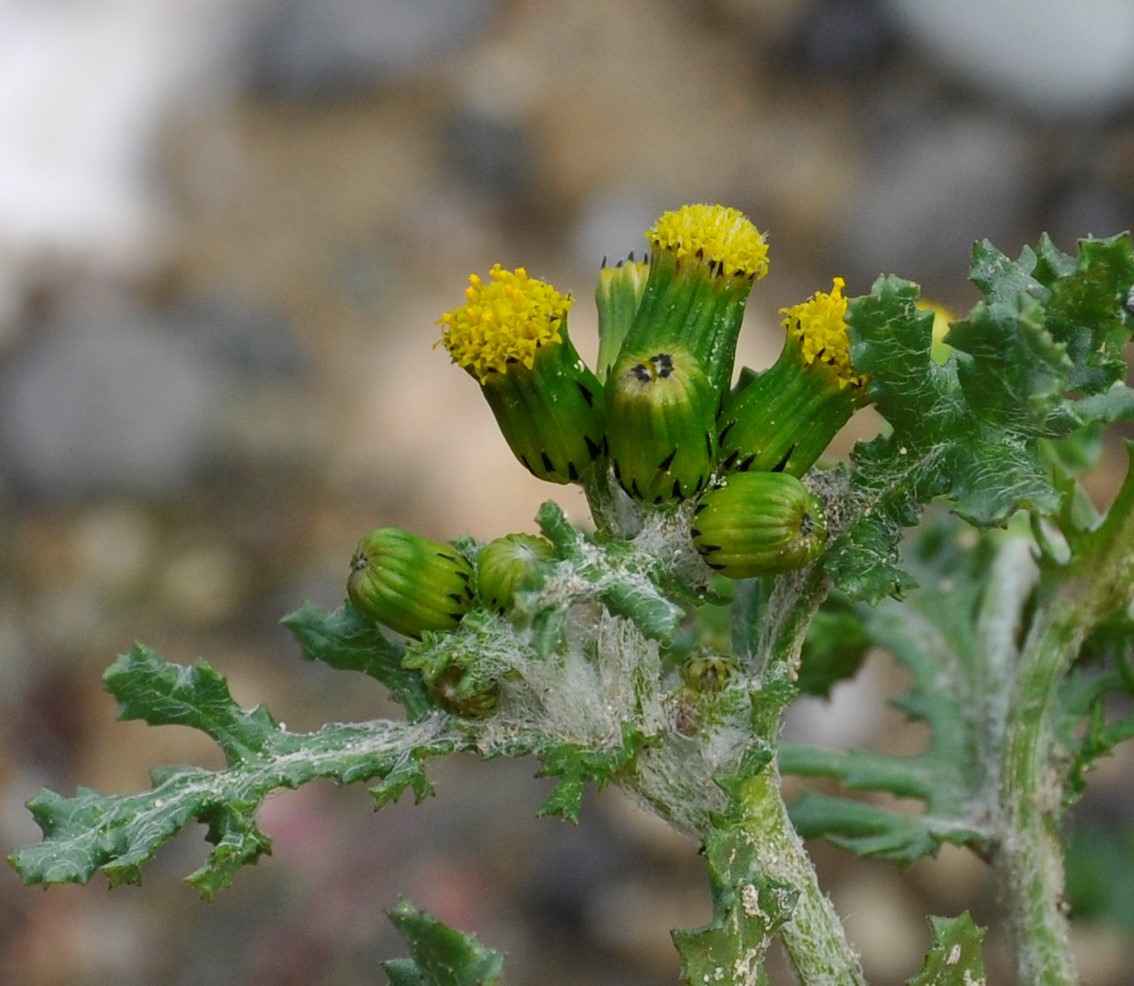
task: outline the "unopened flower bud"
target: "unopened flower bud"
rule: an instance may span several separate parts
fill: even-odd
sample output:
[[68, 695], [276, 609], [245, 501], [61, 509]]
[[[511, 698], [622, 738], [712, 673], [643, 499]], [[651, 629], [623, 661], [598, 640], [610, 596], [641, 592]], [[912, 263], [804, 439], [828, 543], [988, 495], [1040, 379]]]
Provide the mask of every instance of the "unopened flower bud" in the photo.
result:
[[632, 251], [628, 258], [609, 266], [604, 261], [600, 273], [595, 297], [598, 314], [599, 347], [596, 372], [599, 380], [605, 380], [618, 356], [638, 308], [645, 289], [649, 268], [648, 259], [636, 260]]
[[778, 574], [801, 568], [816, 559], [825, 545], [827, 534], [825, 514], [821, 503], [798, 479], [785, 473], [749, 472], [730, 475], [721, 485], [706, 492], [695, 509], [690, 532], [696, 547], [710, 567], [731, 578], [744, 578]]
[[498, 538], [484, 545], [477, 556], [477, 579], [478, 593], [482, 602], [498, 612], [506, 612], [513, 607], [517, 591], [538, 580], [541, 569], [554, 561], [554, 547], [546, 539], [534, 535], [515, 533]]
[[425, 631], [453, 630], [474, 603], [472, 566], [452, 547], [397, 528], [378, 528], [361, 539], [352, 558], [346, 590], [352, 605], [363, 614], [399, 633], [419, 639]]
[[497, 682], [484, 680], [459, 663], [452, 663], [434, 677], [425, 681], [426, 690], [432, 699], [448, 712], [468, 718], [482, 718], [490, 714], [498, 706], [500, 690]]
[[729, 680], [739, 669], [739, 663], [733, 658], [713, 653], [697, 652], [688, 657], [681, 666], [681, 676], [685, 685], [699, 693], [716, 693], [725, 688]]

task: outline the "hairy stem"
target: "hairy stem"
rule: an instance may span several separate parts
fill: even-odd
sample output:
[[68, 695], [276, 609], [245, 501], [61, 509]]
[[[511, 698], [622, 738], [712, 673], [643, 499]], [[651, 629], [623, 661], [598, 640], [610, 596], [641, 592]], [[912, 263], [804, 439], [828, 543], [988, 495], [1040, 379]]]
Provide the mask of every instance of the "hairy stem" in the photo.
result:
[[1042, 986], [1071, 985], [1078, 981], [1069, 939], [1069, 925], [1063, 908], [1064, 870], [1059, 828], [1063, 785], [1052, 760], [1057, 689], [1081, 638], [1072, 613], [1055, 616], [1049, 611], [1036, 620], [1022, 652], [1008, 714], [1000, 775], [999, 818], [1000, 841], [995, 856], [995, 866], [1020, 984]]
[[799, 836], [791, 823], [781, 793], [781, 778], [774, 761], [744, 785], [745, 819], [756, 835], [753, 841], [759, 859], [767, 875], [796, 888], [799, 894], [790, 918], [780, 929], [781, 941], [800, 982], [812, 986], [852, 986], [865, 983], [858, 955], [846, 937], [844, 928], [832, 904], [820, 887], [813, 865]]
[[[1021, 651], [1005, 722], [998, 809], [1001, 836], [995, 863], [1020, 983], [1059, 986], [1078, 982], [1064, 902], [1064, 867], [1059, 825], [1062, 812], [1065, 776], [1054, 756], [1059, 687], [1089, 633], [1110, 613], [1129, 604], [1134, 590], [1134, 471], [1132, 467], [1104, 522], [1092, 532], [1075, 535], [1076, 562], [1055, 572], [1047, 598], [1042, 599]], [[1134, 466], [1134, 446], [1127, 447]]]

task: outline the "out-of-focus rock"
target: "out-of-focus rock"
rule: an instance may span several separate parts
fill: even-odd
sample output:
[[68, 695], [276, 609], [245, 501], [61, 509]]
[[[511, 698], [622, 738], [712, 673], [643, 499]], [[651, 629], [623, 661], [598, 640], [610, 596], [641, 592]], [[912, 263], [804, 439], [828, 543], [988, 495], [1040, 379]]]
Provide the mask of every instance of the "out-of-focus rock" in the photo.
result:
[[431, 62], [449, 47], [469, 38], [491, 21], [494, 4], [489, 0], [321, 0], [317, 3], [287, 0], [263, 24], [252, 51], [253, 82], [261, 92], [281, 99], [310, 100], [331, 97], [366, 89], [410, 74]]
[[676, 208], [682, 203], [670, 202], [658, 202], [652, 197], [626, 187], [599, 189], [581, 204], [572, 229], [570, 243], [574, 261], [584, 270], [597, 270], [603, 259], [612, 264], [627, 257], [632, 250], [637, 258], [648, 254], [648, 244], [644, 234], [665, 210]]
[[25, 0], [7, 0], [0, 15], [0, 257], [0, 340], [11, 329], [30, 284], [59, 282], [74, 268], [111, 276], [144, 274], [168, 257], [169, 217], [158, 165], [160, 140], [173, 118], [226, 98], [238, 82], [240, 40], [261, 0], [73, 0], [64, 4]]
[[995, 243], [1015, 238], [1026, 221], [1034, 190], [1027, 176], [1033, 171], [1028, 137], [1004, 120], [959, 115], [944, 119], [928, 120], [914, 128], [900, 127], [883, 136], [874, 153], [874, 166], [863, 169], [861, 186], [840, 234], [839, 256], [845, 257], [847, 276], [869, 285], [880, 272], [894, 272], [932, 288], [959, 283], [966, 277], [972, 242], [986, 237]]
[[996, 101], [1007, 101], [1042, 116], [1099, 116], [1134, 101], [1134, 5], [1125, 0], [1079, 0], [1073, 3], [1036, 4], [1030, 0], [954, 0], [946, 4], [935, 0], [887, 0], [896, 25], [958, 79]]
[[223, 399], [229, 387], [224, 372], [188, 341], [163, 329], [135, 306], [111, 304], [101, 310], [76, 313], [39, 329], [25, 351], [15, 358], [0, 381], [0, 449], [7, 478], [14, 489], [52, 500], [75, 500], [91, 495], [126, 493], [154, 496], [177, 494], [191, 481], [199, 464], [208, 457], [223, 422]]

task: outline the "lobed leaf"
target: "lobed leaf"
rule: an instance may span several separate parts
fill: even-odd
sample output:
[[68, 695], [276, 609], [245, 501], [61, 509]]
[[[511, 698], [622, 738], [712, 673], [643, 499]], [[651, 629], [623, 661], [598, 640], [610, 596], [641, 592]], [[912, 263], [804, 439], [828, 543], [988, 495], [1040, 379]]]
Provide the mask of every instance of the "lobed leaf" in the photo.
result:
[[983, 607], [993, 605], [987, 590], [999, 542], [1008, 543], [1010, 536], [990, 536], [975, 545], [959, 543], [965, 529], [956, 521], [943, 520], [924, 531], [911, 558], [911, 569], [927, 586], [912, 592], [904, 601], [884, 600], [872, 608], [860, 604], [854, 611], [870, 644], [885, 649], [907, 668], [913, 679], [911, 691], [895, 703], [911, 718], [929, 726], [929, 742], [921, 753], [908, 757], [862, 750], [834, 751], [783, 742], [778, 750], [781, 771], [802, 776], [837, 777], [849, 791], [880, 792], [925, 803], [922, 813], [912, 814], [858, 800], [807, 793], [791, 805], [791, 816], [802, 836], [823, 838], [851, 851], [907, 863], [933, 852], [945, 841], [984, 849], [988, 836], [982, 811], [985, 775], [983, 761], [988, 702], [995, 701], [984, 680], [988, 647], [978, 632]]
[[630, 723], [623, 723], [621, 743], [617, 746], [595, 748], [572, 743], [564, 743], [542, 738], [532, 741], [527, 751], [539, 757], [542, 765], [537, 777], [558, 777], [558, 782], [538, 812], [539, 816], [556, 816], [577, 824], [581, 810], [581, 799], [587, 782], [593, 782], [599, 790], [612, 780], [618, 772], [628, 766], [647, 742], [646, 736]]
[[986, 242], [975, 247], [971, 276], [986, 298], [950, 330], [951, 357], [941, 366], [931, 358], [932, 314], [919, 310], [917, 285], [889, 276], [877, 279], [870, 294], [850, 301], [847, 317], [855, 368], [868, 375], [870, 397], [891, 428], [889, 433], [854, 448], [848, 525], [832, 546], [826, 565], [836, 584], [852, 598], [872, 602], [913, 589], [915, 582], [899, 564], [898, 547], [902, 529], [916, 523], [926, 502], [944, 496], [959, 514], [978, 526], [1000, 526], [1021, 507], [1046, 517], [1058, 513], [1063, 499], [1040, 441], [1066, 435], [1091, 422], [1130, 416], [1134, 403], [1118, 382], [1125, 370], [1120, 354], [1134, 324], [1127, 302], [1134, 279], [1134, 251], [1128, 234], [1106, 240], [1081, 240], [1077, 259], [1058, 253], [1047, 238], [1013, 262]]
[[154, 651], [139, 645], [118, 660], [106, 675], [107, 686], [118, 699], [121, 715], [157, 725], [174, 723], [202, 729], [224, 748], [229, 765], [218, 772], [190, 766], [155, 769], [150, 791], [126, 795], [105, 795], [83, 788], [70, 798], [45, 790], [27, 805], [43, 833], [43, 842], [16, 850], [9, 860], [27, 884], [86, 883], [99, 871], [114, 885], [140, 882], [141, 866], [193, 819], [206, 824], [206, 839], [213, 847], [205, 863], [187, 878], [208, 899], [228, 885], [239, 868], [270, 852], [270, 840], [257, 824], [257, 811], [267, 795], [280, 788], [295, 788], [319, 777], [345, 784], [378, 780], [372, 791], [379, 807], [411, 788], [419, 801], [432, 791], [423, 769], [424, 759], [466, 747], [469, 741], [450, 731], [441, 716], [417, 723], [380, 722], [327, 725], [312, 733], [291, 733], [261, 709], [244, 711], [232, 700], [223, 678], [201, 660], [189, 669], [163, 661]]
[[428, 696], [420, 674], [402, 667], [403, 647], [386, 637], [376, 624], [357, 611], [349, 602], [333, 612], [327, 612], [312, 602], [305, 602], [299, 610], [283, 618], [282, 623], [300, 644], [302, 656], [308, 661], [318, 661], [340, 670], [360, 671], [387, 686], [395, 700], [403, 706], [409, 719], [417, 722], [436, 708]]

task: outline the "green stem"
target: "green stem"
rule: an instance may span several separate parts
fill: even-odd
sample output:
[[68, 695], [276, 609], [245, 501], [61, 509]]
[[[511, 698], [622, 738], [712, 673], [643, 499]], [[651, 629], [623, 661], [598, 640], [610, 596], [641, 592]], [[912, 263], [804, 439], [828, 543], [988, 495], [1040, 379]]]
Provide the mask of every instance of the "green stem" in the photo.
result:
[[1059, 687], [1088, 634], [1110, 613], [1128, 604], [1134, 591], [1134, 446], [1128, 446], [1132, 467], [1104, 522], [1092, 532], [1074, 535], [1075, 562], [1056, 572], [1047, 600], [1041, 598], [1019, 658], [1005, 721], [998, 804], [999, 845], [995, 854], [995, 865], [1020, 984], [1061, 986], [1078, 982], [1063, 902], [1064, 869], [1059, 827], [1062, 812], [1065, 774], [1054, 758]]
[[791, 823], [781, 792], [781, 779], [774, 760], [758, 775], [744, 784], [745, 824], [751, 826], [756, 854], [766, 874], [798, 890], [799, 895], [789, 919], [779, 930], [782, 943], [799, 981], [810, 986], [852, 986], [865, 983], [858, 954], [848, 940], [838, 914], [820, 887], [815, 870], [802, 841]]
[[1057, 689], [1083, 637], [1072, 612], [1053, 615], [1050, 609], [1035, 621], [1021, 655], [1006, 723], [999, 792], [999, 826], [1001, 837], [994, 857], [1002, 904], [1007, 910], [1007, 926], [1021, 986], [1070, 986], [1078, 981], [1069, 939], [1069, 925], [1063, 909], [1064, 870], [1059, 828], [1063, 785], [1052, 761]]

